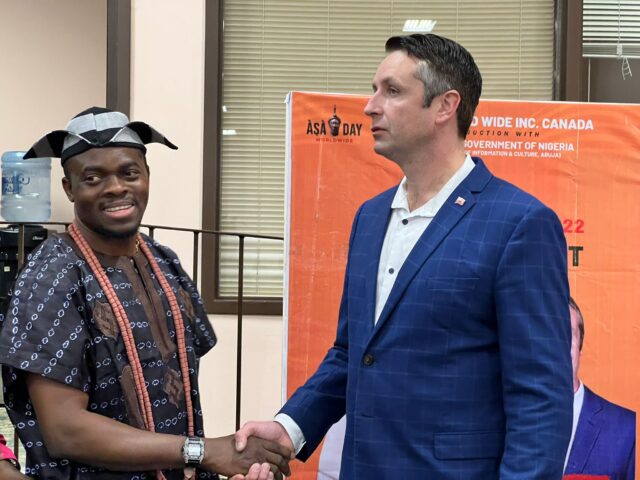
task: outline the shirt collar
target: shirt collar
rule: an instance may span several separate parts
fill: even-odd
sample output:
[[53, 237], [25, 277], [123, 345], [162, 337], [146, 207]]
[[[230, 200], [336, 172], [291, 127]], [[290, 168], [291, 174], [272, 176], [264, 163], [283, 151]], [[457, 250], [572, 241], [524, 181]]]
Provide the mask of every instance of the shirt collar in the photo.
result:
[[407, 180], [406, 175], [402, 180], [397, 190], [390, 208], [397, 210], [406, 210], [408, 217], [419, 216], [433, 218], [439, 210], [453, 192], [462, 182], [468, 175], [475, 166], [475, 164], [468, 153], [463, 163], [461, 166], [446, 183], [439, 192], [423, 205], [411, 212], [409, 210], [406, 188]]

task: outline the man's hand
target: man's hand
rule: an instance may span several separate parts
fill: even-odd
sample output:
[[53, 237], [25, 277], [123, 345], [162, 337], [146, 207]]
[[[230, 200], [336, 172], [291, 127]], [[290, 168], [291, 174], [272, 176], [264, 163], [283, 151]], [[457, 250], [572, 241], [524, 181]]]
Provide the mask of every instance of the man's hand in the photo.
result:
[[[237, 452], [242, 452], [245, 448], [252, 435], [261, 438], [275, 441], [290, 451], [290, 457], [292, 460], [295, 456], [291, 439], [282, 425], [276, 422], [247, 422], [235, 435], [235, 444]], [[273, 480], [273, 474], [270, 470], [268, 464], [253, 464], [246, 476], [240, 475], [233, 476], [230, 480]]]
[[291, 454], [290, 458], [294, 458], [295, 454], [292, 441], [285, 429], [280, 423], [273, 421], [266, 421], [262, 422], [247, 422], [235, 435], [236, 450], [240, 452], [244, 450], [250, 437], [253, 436], [269, 440], [276, 442], [286, 448]]
[[0, 479], [5, 480], [29, 480], [29, 477], [22, 474], [8, 461], [4, 460], [0, 460]]
[[248, 472], [246, 476], [239, 474], [234, 476], [229, 480], [274, 480], [274, 474], [271, 472], [269, 463], [257, 464], [257, 463], [252, 465]]
[[[271, 478], [281, 479], [283, 474], [289, 476], [290, 472], [288, 462], [291, 455], [291, 450], [271, 441], [255, 437], [249, 438], [242, 451], [236, 451], [234, 435], [215, 439], [205, 439], [205, 457], [202, 464], [202, 468], [228, 476], [240, 473], [245, 474], [251, 472], [246, 478], [252, 480], [267, 480], [270, 476], [262, 474], [267, 471], [263, 464], [268, 464], [273, 477]], [[233, 479], [243, 478], [237, 476]]]

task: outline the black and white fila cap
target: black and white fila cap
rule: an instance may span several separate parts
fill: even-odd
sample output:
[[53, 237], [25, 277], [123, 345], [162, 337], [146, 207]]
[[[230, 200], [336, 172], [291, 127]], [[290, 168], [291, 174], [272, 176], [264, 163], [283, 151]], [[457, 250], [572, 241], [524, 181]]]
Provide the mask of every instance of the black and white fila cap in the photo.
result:
[[161, 143], [173, 149], [178, 148], [163, 135], [145, 122], [130, 122], [127, 116], [123, 113], [99, 107], [91, 107], [72, 118], [67, 125], [65, 130], [55, 130], [38, 140], [24, 156], [24, 159], [42, 157], [60, 157], [63, 164], [70, 158], [92, 148], [113, 147], [119, 146], [136, 148], [146, 153], [146, 143]]

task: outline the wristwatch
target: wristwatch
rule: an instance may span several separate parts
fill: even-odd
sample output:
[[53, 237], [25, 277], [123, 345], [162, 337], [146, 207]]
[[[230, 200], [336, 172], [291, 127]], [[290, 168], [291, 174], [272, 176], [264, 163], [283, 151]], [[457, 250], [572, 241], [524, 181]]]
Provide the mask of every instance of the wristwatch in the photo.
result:
[[205, 448], [204, 439], [197, 437], [186, 437], [185, 441], [182, 448], [182, 454], [186, 466], [193, 467], [198, 467], [204, 458]]

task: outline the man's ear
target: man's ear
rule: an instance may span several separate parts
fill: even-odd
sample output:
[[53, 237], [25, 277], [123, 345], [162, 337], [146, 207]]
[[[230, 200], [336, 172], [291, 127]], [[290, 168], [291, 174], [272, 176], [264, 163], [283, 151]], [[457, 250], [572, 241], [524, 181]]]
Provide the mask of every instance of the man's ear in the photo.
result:
[[68, 177], [64, 176], [62, 179], [62, 186], [69, 201], [73, 203], [74, 201], [74, 197], [72, 191], [72, 186], [71, 181]]
[[457, 112], [461, 99], [459, 92], [456, 90], [449, 90], [441, 95], [440, 102], [440, 106], [438, 110], [436, 121], [438, 123], [444, 123], [449, 121], [453, 118], [457, 123]]

